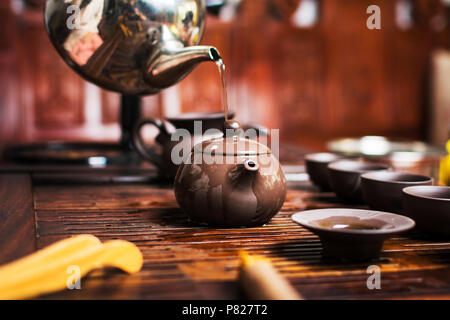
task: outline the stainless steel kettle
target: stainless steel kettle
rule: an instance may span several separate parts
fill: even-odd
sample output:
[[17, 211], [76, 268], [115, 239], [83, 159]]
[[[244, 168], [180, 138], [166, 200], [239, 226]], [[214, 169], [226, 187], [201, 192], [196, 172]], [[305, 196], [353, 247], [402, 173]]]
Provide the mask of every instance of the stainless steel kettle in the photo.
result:
[[45, 11], [45, 25], [51, 40], [62, 57], [70, 66], [86, 79], [106, 89], [119, 92], [125, 95], [138, 95], [153, 94], [180, 81], [200, 62], [219, 60], [220, 56], [217, 50], [210, 46], [197, 46], [203, 34], [205, 18], [205, 0], [47, 0]]

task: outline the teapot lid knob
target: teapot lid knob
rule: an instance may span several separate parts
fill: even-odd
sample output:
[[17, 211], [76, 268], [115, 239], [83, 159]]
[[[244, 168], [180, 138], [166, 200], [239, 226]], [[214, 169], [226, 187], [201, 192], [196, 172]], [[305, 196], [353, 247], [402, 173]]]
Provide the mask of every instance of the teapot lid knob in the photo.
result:
[[239, 121], [235, 120], [227, 120], [224, 122], [223, 129], [225, 136], [228, 136], [229, 132], [228, 130], [232, 130], [232, 136], [237, 136], [241, 134], [243, 130], [242, 126]]

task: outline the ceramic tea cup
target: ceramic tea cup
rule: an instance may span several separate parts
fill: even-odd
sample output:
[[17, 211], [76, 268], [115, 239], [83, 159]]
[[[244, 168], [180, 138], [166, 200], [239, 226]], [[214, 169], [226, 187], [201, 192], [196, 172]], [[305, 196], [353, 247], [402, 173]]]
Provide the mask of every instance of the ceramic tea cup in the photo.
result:
[[331, 189], [329, 182], [328, 165], [333, 162], [347, 158], [345, 156], [337, 154], [331, 153], [313, 153], [305, 156], [305, 162], [306, 170], [313, 184], [319, 187], [324, 191], [330, 191]]
[[450, 187], [438, 186], [411, 186], [403, 189], [403, 205], [404, 209], [403, 213], [407, 216], [415, 220], [418, 228], [426, 232], [439, 236], [450, 237]]
[[361, 187], [361, 175], [368, 172], [375, 171], [385, 171], [390, 170], [388, 166], [375, 163], [350, 160], [343, 160], [334, 162], [328, 165], [330, 186], [337, 196], [347, 201], [363, 203]]
[[388, 238], [398, 233], [406, 231], [414, 227], [415, 223], [410, 218], [395, 214], [383, 212], [357, 209], [333, 208], [327, 209], [308, 210], [296, 213], [292, 216], [292, 220], [319, 236], [323, 249], [322, 255], [325, 257], [349, 260], [364, 261], [373, 259], [379, 257], [384, 241]]
[[376, 171], [363, 174], [361, 177], [361, 185], [363, 197], [365, 201], [371, 209], [375, 210], [393, 212], [398, 213], [402, 213], [403, 209], [402, 202], [402, 190], [407, 187], [421, 185], [432, 185], [433, 181], [431, 177], [409, 173], [386, 171]]

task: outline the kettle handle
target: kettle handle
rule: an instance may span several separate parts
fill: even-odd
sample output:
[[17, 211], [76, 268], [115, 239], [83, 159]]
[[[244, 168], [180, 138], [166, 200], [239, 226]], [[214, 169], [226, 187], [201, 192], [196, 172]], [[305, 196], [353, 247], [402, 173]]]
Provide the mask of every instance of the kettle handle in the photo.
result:
[[136, 151], [143, 159], [155, 165], [160, 169], [163, 169], [163, 161], [160, 155], [150, 151], [146, 147], [144, 141], [141, 134], [141, 130], [143, 126], [149, 125], [153, 125], [158, 129], [160, 134], [169, 135], [166, 128], [164, 124], [161, 120], [157, 119], [149, 119], [151, 118], [142, 120], [136, 124], [133, 128], [132, 133], [132, 141]]

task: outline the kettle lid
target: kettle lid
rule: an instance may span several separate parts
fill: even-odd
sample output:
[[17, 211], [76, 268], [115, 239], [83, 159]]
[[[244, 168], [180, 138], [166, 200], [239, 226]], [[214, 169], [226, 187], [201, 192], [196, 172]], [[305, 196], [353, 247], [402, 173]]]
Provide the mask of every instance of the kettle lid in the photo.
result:
[[194, 146], [193, 151], [194, 153], [198, 153], [214, 155], [239, 156], [250, 155], [264, 155], [271, 154], [271, 150], [266, 146], [254, 140], [237, 136], [222, 138], [216, 138], [209, 140], [204, 141]]

